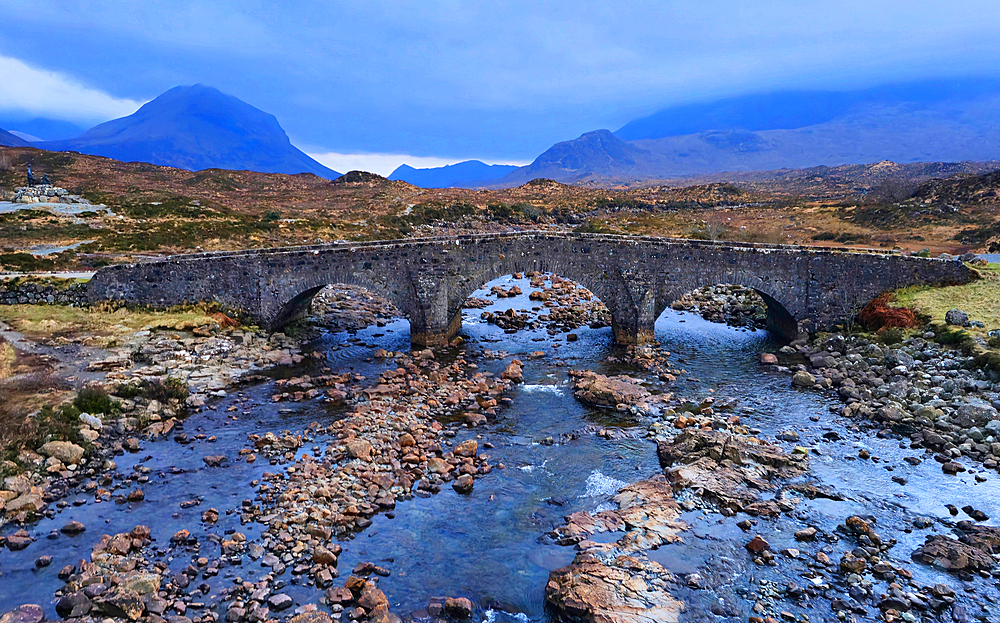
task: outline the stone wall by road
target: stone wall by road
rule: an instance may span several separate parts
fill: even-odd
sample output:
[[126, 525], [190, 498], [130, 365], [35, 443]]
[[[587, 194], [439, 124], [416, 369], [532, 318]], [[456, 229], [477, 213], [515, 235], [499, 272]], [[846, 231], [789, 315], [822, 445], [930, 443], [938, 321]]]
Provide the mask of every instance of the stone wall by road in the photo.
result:
[[15, 283], [0, 280], [0, 305], [29, 304], [54, 304], [74, 306], [85, 306], [90, 304], [87, 294], [87, 282], [82, 282], [60, 287], [54, 285], [35, 283]]

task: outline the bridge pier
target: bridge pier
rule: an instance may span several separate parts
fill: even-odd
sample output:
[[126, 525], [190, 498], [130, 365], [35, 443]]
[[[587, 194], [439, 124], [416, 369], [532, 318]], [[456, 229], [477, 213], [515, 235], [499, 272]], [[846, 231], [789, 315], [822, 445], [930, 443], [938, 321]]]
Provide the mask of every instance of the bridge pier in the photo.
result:
[[612, 328], [615, 341], [620, 345], [631, 346], [651, 343], [655, 341], [654, 332], [655, 318], [651, 319], [646, 319], [642, 322], [626, 320], [620, 318], [612, 311]]
[[658, 313], [655, 294], [652, 288], [638, 279], [633, 279], [617, 291], [605, 294], [606, 299], [601, 299], [609, 309], [615, 341], [622, 345], [637, 345], [655, 342], [654, 329]]
[[447, 325], [443, 326], [430, 326], [426, 323], [415, 322], [412, 318], [410, 321], [411, 344], [415, 346], [428, 347], [436, 347], [447, 346], [458, 333], [462, 325], [462, 311], [454, 315]]

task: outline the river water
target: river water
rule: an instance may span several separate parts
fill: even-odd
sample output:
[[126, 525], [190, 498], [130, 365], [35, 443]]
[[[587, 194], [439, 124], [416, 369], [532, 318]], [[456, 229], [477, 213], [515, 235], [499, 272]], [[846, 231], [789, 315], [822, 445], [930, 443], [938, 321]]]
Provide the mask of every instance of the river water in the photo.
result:
[[[509, 394], [513, 401], [490, 425], [459, 432], [456, 441], [475, 436], [492, 443], [491, 463], [506, 466], [477, 479], [473, 493], [462, 496], [451, 490], [399, 503], [392, 514], [375, 516], [370, 527], [346, 543], [338, 566], [345, 577], [358, 561], [372, 561], [392, 571], [380, 584], [395, 613], [405, 617], [423, 609], [431, 596], [466, 596], [477, 606], [477, 621], [547, 621], [543, 591], [550, 571], [572, 562], [574, 548], [557, 546], [544, 536], [573, 511], [605, 509], [617, 489], [660, 472], [654, 444], [643, 438], [647, 423], [616, 412], [588, 407], [574, 399], [566, 370], [583, 367], [607, 374], [624, 371], [605, 362], [615, 352], [610, 329], [577, 329], [578, 342], [542, 329], [511, 334], [479, 320], [480, 310], [467, 310], [463, 325], [467, 359], [498, 373], [508, 361], [478, 356], [485, 349], [506, 351], [525, 360], [524, 382]], [[735, 526], [738, 519], [698, 510], [683, 515], [692, 527], [682, 542], [648, 554], [679, 577], [675, 593], [688, 605], [683, 620], [719, 620], [718, 615], [746, 620], [755, 602], [773, 587], [788, 584], [830, 586], [826, 597], [784, 604], [778, 609], [820, 620], [832, 617], [828, 598], [848, 593], [830, 574], [813, 581], [804, 559], [784, 561], [775, 568], [754, 566], [742, 545], [759, 531], [776, 551], [789, 546], [815, 553], [823, 544], [796, 544], [791, 534], [808, 524], [830, 533], [851, 514], [873, 515], [879, 534], [900, 540], [887, 557], [908, 568], [923, 584], [950, 583], [967, 599], [971, 613], [998, 593], [986, 579], [962, 583], [944, 573], [909, 561], [909, 555], [928, 533], [947, 532], [952, 519], [943, 504], [973, 504], [992, 517], [1000, 517], [1000, 489], [994, 474], [977, 484], [974, 470], [956, 477], [943, 475], [933, 459], [912, 467], [900, 460], [918, 451], [901, 448], [899, 440], [877, 438], [832, 413], [840, 405], [825, 394], [791, 388], [788, 375], [757, 364], [761, 352], [777, 350], [782, 345], [768, 333], [708, 323], [696, 315], [666, 311], [656, 324], [656, 336], [683, 374], [669, 389], [650, 378], [651, 387], [697, 401], [709, 395], [737, 399], [736, 413], [765, 436], [795, 429], [802, 438], [797, 444], [816, 448], [809, 461], [814, 480], [843, 494], [845, 501], [803, 500], [792, 515], [760, 522], [748, 536]], [[275, 468], [262, 459], [253, 464], [233, 461], [251, 433], [287, 430], [300, 433], [310, 422], [340, 417], [345, 411], [317, 402], [271, 404], [272, 385], [267, 382], [236, 391], [183, 422], [183, 432], [217, 437], [182, 445], [168, 439], [147, 443], [141, 452], [116, 457], [118, 480], [145, 474], [145, 502], [134, 504], [96, 503], [83, 494], [69, 498], [55, 516], [28, 527], [37, 541], [20, 553], [0, 549], [0, 613], [23, 603], [38, 603], [55, 619], [52, 595], [63, 583], [55, 576], [61, 567], [87, 557], [99, 535], [127, 531], [137, 524], [150, 525], [157, 547], [165, 549], [170, 536], [184, 527], [200, 540], [199, 553], [150, 556], [180, 570], [198, 556], [217, 556], [220, 548], [207, 537], [238, 530], [253, 540], [261, 530], [226, 512], [255, 497], [253, 481]], [[402, 319], [384, 326], [322, 336], [316, 343], [334, 372], [353, 370], [373, 379], [389, 364], [371, 360], [371, 349], [406, 350], [409, 346], [408, 324]], [[248, 559], [207, 580], [206, 608], [218, 601], [218, 591], [238, 578], [251, 581], [266, 571]], [[518, 285], [525, 294], [497, 301], [488, 311], [531, 308], [529, 280], [508, 278], [492, 282], [473, 296], [486, 299], [491, 285]], [[321, 592], [299, 584], [286, 572], [282, 589], [303, 604], [317, 601]], [[618, 427], [637, 436], [609, 441], [592, 433], [594, 428]], [[83, 521], [88, 530], [73, 538], [54, 532], [71, 520]], [[214, 453], [230, 456], [228, 468], [206, 468], [201, 458]], [[221, 512], [219, 522], [210, 529], [200, 523], [201, 512], [213, 506]], [[51, 566], [35, 570], [34, 560], [45, 553], [54, 557]], [[831, 544], [831, 559], [854, 546], [845, 542]], [[862, 447], [882, 461], [851, 460]], [[931, 528], [913, 529], [916, 517], [932, 517]], [[701, 576], [700, 589], [687, 587], [688, 574]], [[291, 376], [309, 369], [274, 370], [274, 376]], [[299, 451], [310, 452], [324, 441], [317, 438]], [[540, 349], [547, 357], [529, 360], [524, 355]], [[841, 439], [831, 443], [822, 436], [835, 430]], [[892, 481], [893, 475], [908, 479], [906, 487]], [[201, 501], [196, 507], [181, 508], [189, 500]], [[872, 607], [865, 619], [874, 619], [879, 612]]]

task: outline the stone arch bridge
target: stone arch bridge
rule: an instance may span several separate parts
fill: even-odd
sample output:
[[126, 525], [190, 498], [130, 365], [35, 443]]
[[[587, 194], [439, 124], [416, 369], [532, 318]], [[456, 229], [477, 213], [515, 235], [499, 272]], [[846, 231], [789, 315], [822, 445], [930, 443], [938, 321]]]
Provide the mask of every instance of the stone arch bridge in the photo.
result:
[[272, 249], [181, 255], [161, 260], [104, 267], [96, 273], [88, 286], [90, 300], [114, 300], [157, 307], [212, 300], [255, 320], [260, 326], [274, 330], [303, 314], [315, 293], [330, 283], [362, 286], [391, 300], [409, 318], [414, 345], [446, 344], [460, 329], [463, 303], [471, 293], [489, 281], [508, 274], [533, 271], [552, 272], [575, 281], [592, 291], [610, 309], [615, 338], [623, 344], [651, 341], [656, 318], [672, 302], [691, 289], [729, 282], [757, 290], [767, 304], [770, 327], [789, 337], [806, 330], [831, 328], [883, 292], [910, 285], [966, 283], [977, 274], [960, 262], [869, 252], [860, 253], [805, 247], [571, 233], [522, 232], [360, 243], [340, 243]]

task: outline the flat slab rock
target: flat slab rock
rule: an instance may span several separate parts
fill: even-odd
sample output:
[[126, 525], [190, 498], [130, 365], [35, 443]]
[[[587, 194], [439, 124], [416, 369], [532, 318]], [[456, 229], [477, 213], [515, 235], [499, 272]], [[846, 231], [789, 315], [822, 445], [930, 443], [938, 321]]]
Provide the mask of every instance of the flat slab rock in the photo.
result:
[[1000, 527], [979, 525], [968, 521], [960, 521], [957, 526], [961, 536], [958, 540], [941, 534], [929, 537], [923, 545], [913, 552], [912, 556], [915, 560], [953, 572], [970, 572], [987, 571], [993, 569], [997, 563], [996, 554], [1000, 553]]
[[801, 476], [806, 472], [807, 464], [805, 457], [786, 453], [777, 446], [754, 438], [720, 431], [687, 429], [670, 441], [660, 441], [657, 448], [659, 459], [667, 478], [676, 489], [689, 488], [697, 491], [702, 497], [740, 512], [750, 505], [761, 504], [760, 493], [776, 489], [775, 482]]
[[624, 375], [610, 377], [590, 371], [575, 371], [570, 374], [576, 377], [574, 388], [574, 395], [580, 400], [592, 405], [599, 406], [636, 405], [650, 398], [650, 392], [643, 387], [640, 380]]
[[928, 538], [926, 542], [913, 553], [912, 557], [916, 560], [951, 572], [973, 572], [991, 570], [997, 562], [996, 558], [988, 551], [949, 537], [944, 535], [935, 535]]
[[[654, 548], [681, 540], [680, 533], [688, 529], [688, 525], [680, 519], [680, 510], [673, 498], [672, 488], [663, 475], [659, 475], [623, 488], [612, 500], [620, 508], [593, 513], [582, 511], [566, 516], [566, 523], [552, 532], [551, 536], [563, 545], [580, 544], [580, 548], [615, 548], [618, 552], [634, 553]], [[581, 543], [597, 533], [626, 531], [616, 544]]]
[[572, 619], [593, 623], [676, 623], [684, 605], [669, 594], [667, 587], [671, 577], [668, 571], [655, 562], [625, 555], [603, 559], [585, 551], [577, 555], [573, 563], [551, 573], [545, 590], [548, 603], [560, 613]]

